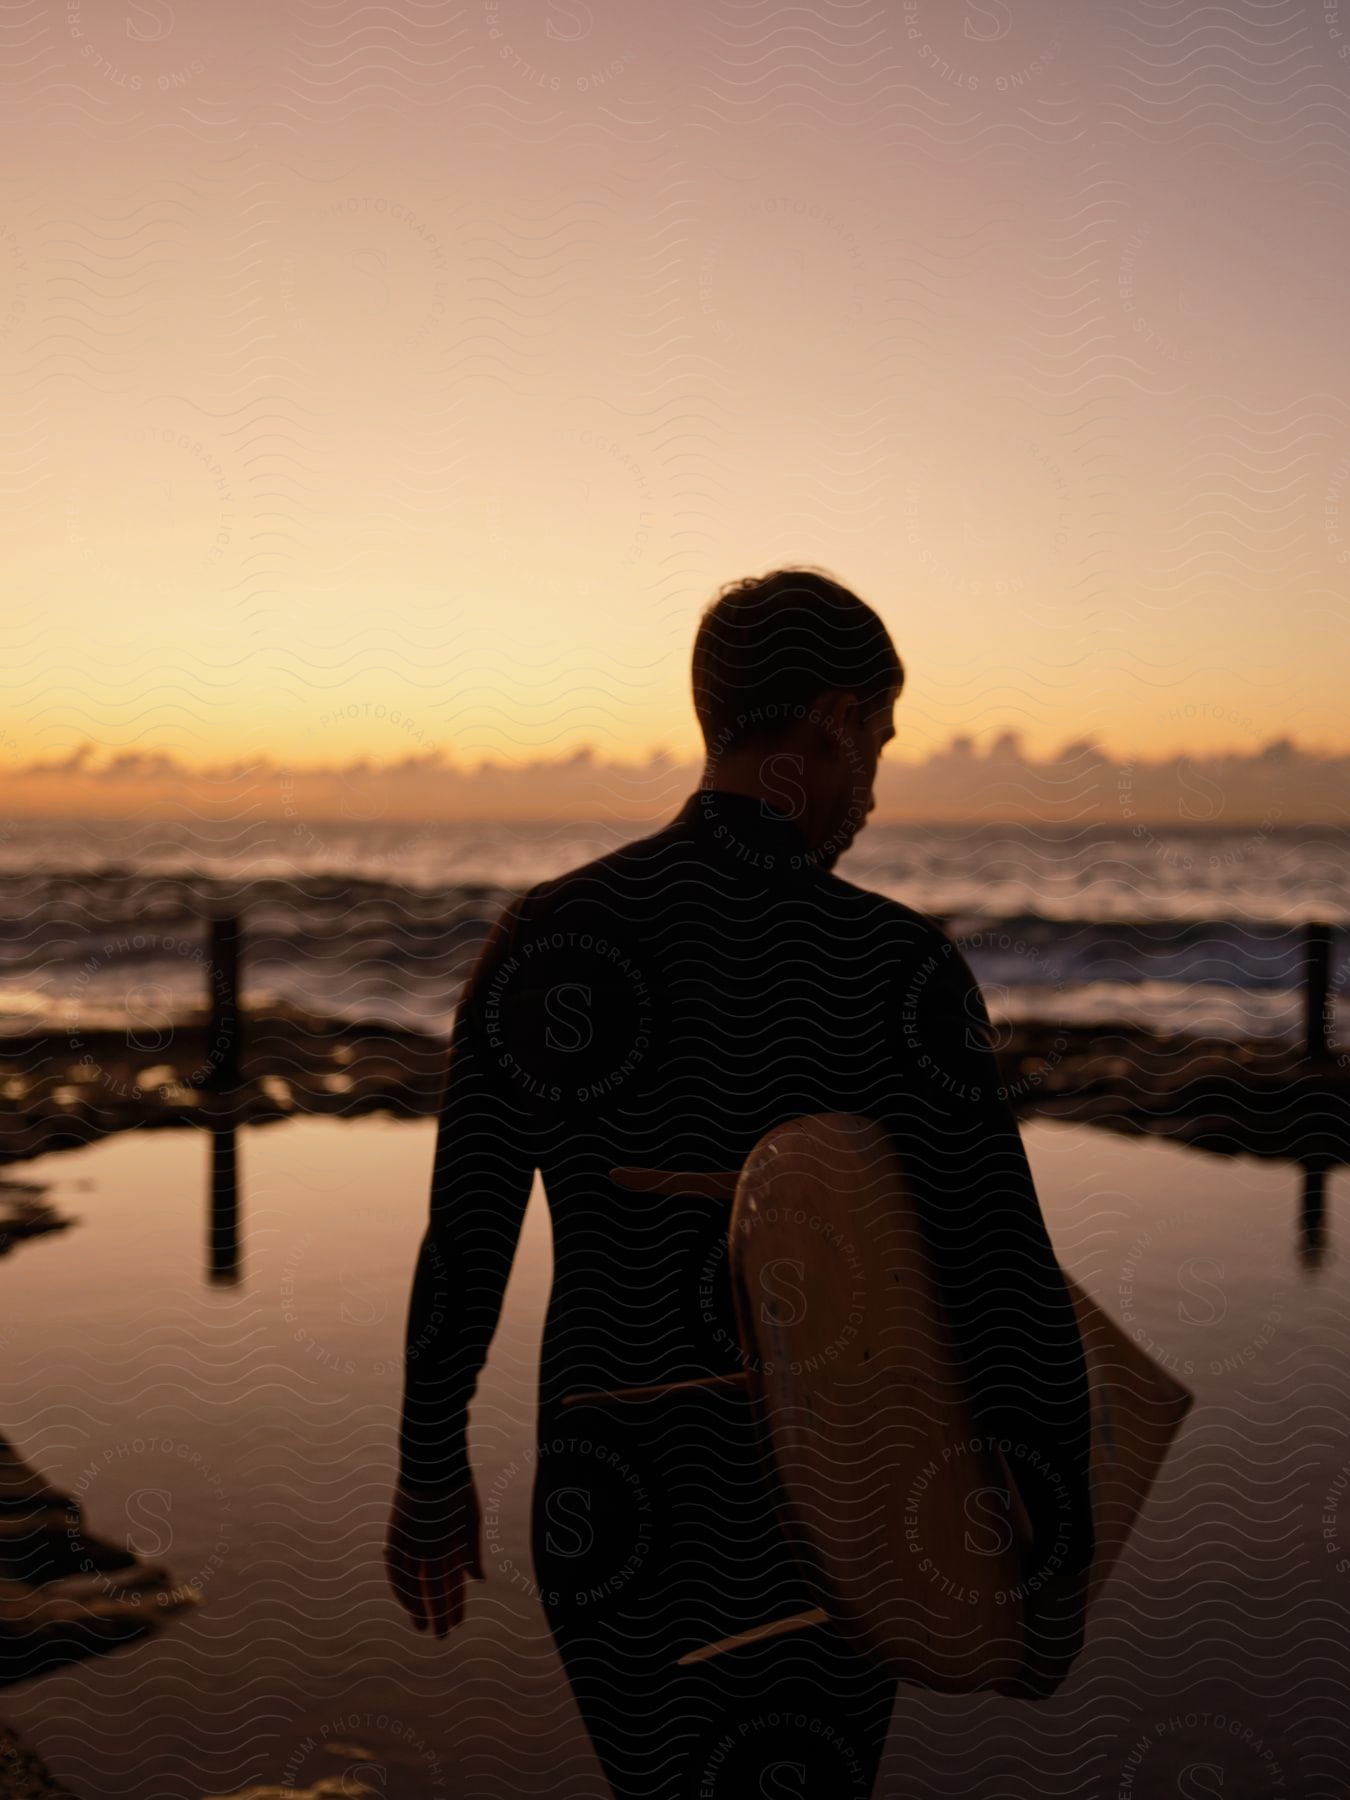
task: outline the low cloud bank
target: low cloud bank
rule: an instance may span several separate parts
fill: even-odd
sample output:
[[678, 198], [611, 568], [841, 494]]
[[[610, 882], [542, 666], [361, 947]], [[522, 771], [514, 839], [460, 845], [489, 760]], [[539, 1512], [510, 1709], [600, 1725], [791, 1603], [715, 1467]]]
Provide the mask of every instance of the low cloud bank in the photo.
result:
[[[374, 820], [658, 820], [669, 815], [699, 780], [699, 766], [658, 753], [638, 762], [605, 761], [589, 751], [524, 764], [459, 766], [436, 750], [378, 766], [360, 760], [341, 767], [291, 768], [267, 760], [197, 771], [161, 754], [102, 757], [88, 744], [67, 758], [10, 766], [5, 783], [5, 813], [27, 817], [200, 817]], [[1042, 760], [1029, 755], [1010, 733], [981, 749], [960, 738], [920, 762], [887, 761], [877, 782], [878, 821], [1030, 821], [1186, 828], [1350, 823], [1350, 757], [1307, 750], [1281, 739], [1251, 753], [1121, 760], [1084, 741]]]

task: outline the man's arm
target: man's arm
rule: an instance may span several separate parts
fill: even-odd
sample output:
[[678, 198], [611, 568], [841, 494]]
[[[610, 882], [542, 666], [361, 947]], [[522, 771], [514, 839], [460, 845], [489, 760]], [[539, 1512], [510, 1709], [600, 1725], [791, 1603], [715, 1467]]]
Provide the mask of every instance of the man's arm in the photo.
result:
[[457, 1012], [440, 1109], [431, 1188], [429, 1221], [415, 1270], [407, 1324], [405, 1382], [400, 1443], [400, 1481], [405, 1486], [448, 1488], [468, 1483], [467, 1412], [497, 1324], [532, 1183], [534, 1161], [528, 1102], [513, 1096], [499, 1048], [503, 1034], [492, 1025], [510, 977], [519, 906], [507, 910], [488, 939], [469, 978]]
[[398, 1482], [388, 1526], [384, 1559], [393, 1593], [416, 1627], [440, 1637], [463, 1620], [465, 1576], [482, 1579], [479, 1506], [467, 1459], [467, 1411], [495, 1330], [531, 1187], [534, 1154], [526, 1104], [513, 1098], [502, 1059], [501, 1034], [494, 1026], [503, 981], [509, 982], [518, 909], [510, 909], [489, 937], [465, 988], [456, 1017], [439, 1118], [428, 1225], [415, 1272], [408, 1320]]
[[1090, 1414], [1086, 1367], [1074, 1308], [1051, 1244], [1015, 1118], [1002, 1089], [986, 1008], [974, 978], [956, 947], [935, 930], [901, 1001], [905, 1102], [896, 1144], [916, 1195], [980, 1428], [1010, 1440], [1009, 1464], [1034, 1524], [1033, 1559], [1070, 1575], [1088, 1566], [1094, 1549], [1089, 1488]]

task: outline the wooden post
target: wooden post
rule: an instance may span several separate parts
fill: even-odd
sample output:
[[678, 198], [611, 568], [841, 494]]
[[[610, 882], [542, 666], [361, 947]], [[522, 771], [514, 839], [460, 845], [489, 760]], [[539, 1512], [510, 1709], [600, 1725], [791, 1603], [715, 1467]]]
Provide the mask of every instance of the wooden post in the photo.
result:
[[1332, 927], [1327, 923], [1313, 922], [1307, 925], [1305, 943], [1305, 1035], [1306, 1055], [1313, 1060], [1325, 1058], [1329, 1050]]
[[211, 919], [209, 972], [210, 990], [210, 1014], [207, 1044], [208, 1084], [212, 1092], [234, 1097], [240, 1084], [240, 1019], [238, 995], [240, 954], [240, 919], [233, 914]]
[[222, 915], [211, 919], [209, 972], [210, 998], [207, 1045], [209, 1106], [212, 1137], [212, 1164], [208, 1218], [208, 1270], [211, 1280], [227, 1284], [239, 1280], [239, 1235], [237, 1123], [241, 1077], [241, 1025], [239, 1001], [240, 921], [236, 915]]

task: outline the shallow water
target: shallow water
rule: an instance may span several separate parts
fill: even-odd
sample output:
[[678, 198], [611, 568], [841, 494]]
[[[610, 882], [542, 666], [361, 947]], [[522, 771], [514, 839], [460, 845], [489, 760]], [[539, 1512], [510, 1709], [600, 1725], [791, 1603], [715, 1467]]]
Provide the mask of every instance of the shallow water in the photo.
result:
[[[444, 1645], [414, 1635], [387, 1594], [379, 1558], [392, 1469], [403, 1309], [429, 1181], [432, 1125], [374, 1121], [292, 1120], [242, 1137], [241, 1257], [236, 1285], [206, 1280], [208, 1142], [194, 1132], [130, 1133], [23, 1168], [78, 1225], [0, 1261], [4, 1309], [0, 1427], [49, 1478], [80, 1496], [93, 1531], [118, 1538], [200, 1588], [205, 1604], [153, 1641], [9, 1692], [3, 1709], [82, 1796], [185, 1800], [269, 1782], [285, 1791], [344, 1776], [399, 1800], [537, 1795], [582, 1800], [605, 1793], [528, 1587], [531, 1399], [551, 1246], [536, 1193], [474, 1422], [476, 1467], [489, 1506], [488, 1585], [473, 1589], [470, 1622]], [[1338, 1794], [1350, 1743], [1345, 1666], [1350, 1593], [1349, 1274], [1335, 1242], [1350, 1178], [1340, 1170], [1326, 1184], [1329, 1253], [1314, 1269], [1300, 1252], [1301, 1171], [1287, 1164], [1209, 1158], [1167, 1144], [1042, 1123], [1026, 1134], [1056, 1246], [1067, 1268], [1198, 1395], [1122, 1565], [1092, 1614], [1088, 1646], [1067, 1686], [1046, 1706], [901, 1691], [880, 1794], [913, 1797], [1222, 1795], [1227, 1800]]]

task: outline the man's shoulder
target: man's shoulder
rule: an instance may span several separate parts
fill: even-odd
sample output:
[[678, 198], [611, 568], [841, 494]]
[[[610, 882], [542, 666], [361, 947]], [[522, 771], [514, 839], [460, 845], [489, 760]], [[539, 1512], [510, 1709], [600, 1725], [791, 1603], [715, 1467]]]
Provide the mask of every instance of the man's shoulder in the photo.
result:
[[941, 920], [899, 900], [849, 881], [831, 871], [821, 871], [816, 878], [816, 888], [821, 897], [833, 907], [873, 923], [876, 930], [912, 947], [942, 951], [951, 948], [950, 940]]
[[529, 897], [535, 906], [547, 906], [607, 891], [614, 892], [635, 883], [645, 883], [657, 878], [690, 849], [689, 836], [676, 822], [628, 841], [598, 856], [539, 882], [529, 890]]
[[611, 915], [631, 912], [635, 904], [656, 897], [663, 881], [676, 871], [682, 855], [687, 849], [687, 836], [676, 823], [629, 841], [597, 857], [536, 883], [512, 901], [506, 911], [516, 931], [538, 929], [548, 922], [591, 908]]
[[950, 934], [946, 921], [892, 897], [869, 890], [830, 872], [818, 877], [819, 892], [830, 897], [828, 910], [844, 923], [852, 942], [866, 946], [890, 979], [899, 982], [902, 994], [922, 997], [938, 1005], [962, 998], [976, 983], [959, 941]]

